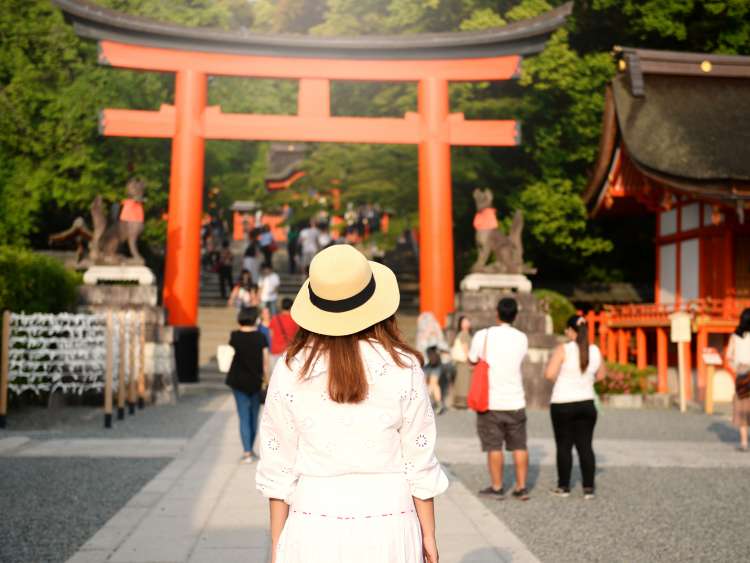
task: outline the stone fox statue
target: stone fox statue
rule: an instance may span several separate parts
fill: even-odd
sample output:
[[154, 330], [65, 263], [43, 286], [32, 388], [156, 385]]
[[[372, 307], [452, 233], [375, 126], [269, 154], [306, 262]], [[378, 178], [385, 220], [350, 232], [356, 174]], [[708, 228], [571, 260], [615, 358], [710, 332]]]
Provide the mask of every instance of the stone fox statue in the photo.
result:
[[[474, 189], [473, 196], [477, 209], [474, 221], [478, 251], [478, 257], [472, 268], [473, 272], [519, 274], [524, 273], [522, 234], [524, 225], [522, 213], [519, 209], [515, 211], [510, 229], [507, 235], [499, 228], [496, 213], [496, 209], [492, 207], [492, 192], [488, 189]], [[488, 264], [491, 254], [495, 259], [494, 263]]]
[[[91, 211], [93, 227], [93, 235], [90, 245], [90, 256], [93, 263], [98, 264], [120, 264], [124, 263], [143, 264], [144, 261], [137, 248], [137, 241], [143, 230], [144, 219], [143, 202], [145, 184], [142, 180], [135, 178], [129, 181], [126, 186], [127, 197], [123, 202], [118, 218], [112, 225], [107, 226], [107, 215], [105, 211], [101, 195], [97, 195], [91, 206]], [[131, 258], [129, 259], [117, 253], [118, 248], [122, 242], [127, 242]]]

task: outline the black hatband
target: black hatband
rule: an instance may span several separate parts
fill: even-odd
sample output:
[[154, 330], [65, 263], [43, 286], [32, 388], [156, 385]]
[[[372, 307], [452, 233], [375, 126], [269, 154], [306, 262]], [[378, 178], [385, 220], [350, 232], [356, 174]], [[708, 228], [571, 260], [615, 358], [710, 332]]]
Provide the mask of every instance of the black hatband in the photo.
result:
[[329, 300], [321, 297], [315, 294], [310, 284], [308, 284], [309, 295], [311, 303], [318, 308], [324, 311], [334, 313], [341, 313], [350, 311], [359, 307], [367, 302], [374, 294], [376, 287], [374, 274], [365, 288], [353, 296], [340, 300]]

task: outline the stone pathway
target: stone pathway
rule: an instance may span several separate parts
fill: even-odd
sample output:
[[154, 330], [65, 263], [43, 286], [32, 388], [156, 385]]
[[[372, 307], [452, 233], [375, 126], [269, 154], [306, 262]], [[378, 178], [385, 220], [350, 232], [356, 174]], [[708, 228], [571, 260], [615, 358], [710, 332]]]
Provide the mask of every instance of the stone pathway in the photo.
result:
[[[238, 464], [236, 425], [233, 403], [228, 398], [222, 407], [182, 449], [175, 459], [137, 494], [69, 559], [69, 563], [125, 562], [261, 562], [267, 560], [270, 538], [267, 529], [267, 502], [254, 488], [254, 465]], [[446, 563], [486, 563], [538, 561], [523, 543], [459, 481], [453, 480], [449, 491], [437, 499], [439, 542], [442, 561]], [[177, 445], [173, 440], [166, 447]]]
[[[57, 439], [41, 441], [33, 441], [25, 440], [11, 454], [18, 457], [104, 457], [152, 458], [173, 457], [179, 454], [186, 445], [189, 440], [178, 438], [120, 438], [107, 439], [87, 438], [77, 439]], [[9, 438], [6, 440], [20, 440], [20, 438]], [[0, 442], [0, 451], [3, 446]]]
[[[594, 439], [597, 466], [601, 468], [618, 467], [664, 468], [669, 467], [692, 468], [750, 468], [750, 455], [738, 454], [735, 444], [716, 442], [666, 441], [655, 441], [628, 439]], [[437, 448], [437, 455], [443, 463], [465, 463], [481, 465], [485, 463], [485, 455], [481, 451], [478, 438], [458, 437], [439, 437]], [[555, 466], [556, 450], [554, 440], [550, 438], [531, 438], [527, 441], [532, 465]], [[506, 464], [512, 464], [512, 456], [506, 454], [505, 459]]]

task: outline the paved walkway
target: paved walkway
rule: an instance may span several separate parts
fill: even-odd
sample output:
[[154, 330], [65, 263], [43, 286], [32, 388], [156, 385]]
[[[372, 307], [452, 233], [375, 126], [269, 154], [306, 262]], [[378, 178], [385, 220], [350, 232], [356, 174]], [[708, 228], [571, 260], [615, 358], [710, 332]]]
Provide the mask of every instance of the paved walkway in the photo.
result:
[[[597, 468], [618, 467], [665, 468], [671, 467], [690, 468], [750, 468], [750, 455], [738, 455], [735, 443], [684, 441], [655, 441], [628, 439], [594, 439]], [[485, 464], [485, 456], [482, 452], [478, 438], [456, 437], [438, 437], [437, 455], [443, 463], [464, 463], [481, 465]], [[542, 466], [556, 466], [556, 450], [554, 440], [550, 438], [530, 438], [527, 443], [532, 464]], [[512, 464], [512, 456], [505, 455], [505, 464]]]
[[[267, 502], [254, 488], [254, 465], [239, 465], [237, 451], [238, 438], [233, 404], [229, 398], [193, 438], [183, 445], [172, 441], [162, 444], [165, 448], [183, 447], [176, 458], [135, 496], [69, 559], [69, 563], [112, 562], [262, 562], [267, 560], [270, 540], [267, 528]], [[449, 491], [437, 499], [439, 545], [444, 563], [484, 563], [537, 561], [524, 544], [461, 483], [454, 479]], [[79, 443], [56, 444], [61, 453], [64, 448], [77, 447], [82, 455], [91, 455], [92, 448]], [[47, 454], [21, 448], [18, 455], [49, 455], [53, 446], [46, 446]], [[98, 444], [111, 452], [112, 444]], [[132, 449], [123, 441], [123, 453]]]

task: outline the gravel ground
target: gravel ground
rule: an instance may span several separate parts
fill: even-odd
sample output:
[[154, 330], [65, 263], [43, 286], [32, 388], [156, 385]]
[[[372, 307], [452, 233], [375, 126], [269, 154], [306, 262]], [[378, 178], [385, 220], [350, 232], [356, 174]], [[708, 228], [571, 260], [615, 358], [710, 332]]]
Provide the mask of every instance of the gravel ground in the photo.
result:
[[[531, 467], [532, 499], [525, 503], [510, 498], [503, 501], [481, 499], [542, 561], [559, 563], [587, 561], [620, 562], [734, 561], [747, 560], [748, 545], [743, 523], [747, 522], [750, 493], [750, 481], [746, 470], [732, 469], [719, 470], [695, 469], [609, 468], [597, 475], [597, 500], [582, 501], [578, 471], [573, 474], [579, 485], [568, 499], [559, 499], [547, 493], [557, 478], [554, 467]], [[484, 466], [456, 464], [450, 468], [471, 491], [487, 485]], [[506, 487], [512, 486], [512, 475], [506, 475]]]
[[56, 458], [22, 458], [0, 457], [0, 513], [2, 517], [0, 528], [0, 561], [7, 563], [54, 562], [66, 560], [134, 495], [143, 485], [154, 477], [170, 460], [166, 459]]
[[[652, 440], [657, 441], [671, 440], [675, 441], [738, 442], [739, 434], [726, 417], [719, 415], [710, 416], [700, 413], [690, 412], [683, 414], [676, 410], [630, 410], [606, 408], [600, 411], [595, 431], [595, 438]], [[467, 437], [475, 435], [475, 413], [465, 410], [451, 410], [438, 417], [438, 436]], [[527, 431], [529, 437], [542, 438], [553, 438], [552, 429], [548, 410], [527, 410]]]
[[229, 394], [228, 389], [199, 387], [188, 389], [175, 405], [148, 406], [142, 410], [136, 410], [136, 415], [127, 415], [123, 421], [119, 421], [114, 417], [112, 429], [103, 428], [103, 413], [101, 407], [81, 406], [67, 406], [48, 408], [36, 406], [25, 406], [9, 412], [7, 430], [0, 430], [0, 438], [16, 435], [28, 436], [37, 440], [68, 438], [124, 438], [133, 437], [156, 438], [190, 438], [212, 414]]

